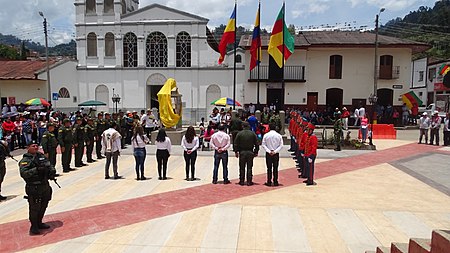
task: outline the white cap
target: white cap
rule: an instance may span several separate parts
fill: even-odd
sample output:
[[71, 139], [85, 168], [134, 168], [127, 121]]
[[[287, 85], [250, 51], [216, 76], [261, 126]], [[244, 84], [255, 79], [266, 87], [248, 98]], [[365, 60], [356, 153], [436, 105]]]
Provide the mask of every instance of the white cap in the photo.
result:
[[439, 113], [436, 109], [433, 114], [438, 114]]
[[428, 115], [427, 112], [425, 112], [421, 115], [426, 116]]

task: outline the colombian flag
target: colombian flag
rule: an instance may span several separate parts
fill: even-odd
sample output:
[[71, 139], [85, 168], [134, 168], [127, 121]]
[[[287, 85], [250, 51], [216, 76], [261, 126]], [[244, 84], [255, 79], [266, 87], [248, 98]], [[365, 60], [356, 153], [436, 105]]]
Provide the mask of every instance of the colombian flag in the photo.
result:
[[413, 105], [422, 106], [423, 103], [420, 98], [418, 98], [414, 92], [415, 91], [411, 91], [407, 93], [402, 95], [402, 100], [410, 110], [413, 106]]
[[235, 30], [236, 24], [236, 10], [237, 6], [235, 4], [234, 10], [230, 18], [226, 27], [219, 45], [219, 49], [220, 55], [218, 63], [221, 64], [224, 60], [224, 59], [226, 52], [227, 45], [230, 44], [235, 43], [236, 33], [236, 28]]
[[439, 74], [443, 76], [445, 76], [450, 70], [450, 66], [448, 65], [444, 64], [440, 67], [439, 72]]
[[[293, 54], [294, 50], [294, 37], [290, 34], [284, 20], [285, 4], [283, 6], [279, 13], [276, 21], [273, 28], [268, 47], [268, 52], [273, 58], [281, 69], [283, 66], [283, 47], [284, 49], [284, 62]], [[284, 46], [282, 45], [284, 41]]]
[[261, 60], [261, 46], [260, 25], [260, 4], [259, 4], [253, 32], [252, 37], [252, 42], [250, 50], [251, 59], [250, 62], [250, 70], [254, 69], [256, 66], [260, 64]]

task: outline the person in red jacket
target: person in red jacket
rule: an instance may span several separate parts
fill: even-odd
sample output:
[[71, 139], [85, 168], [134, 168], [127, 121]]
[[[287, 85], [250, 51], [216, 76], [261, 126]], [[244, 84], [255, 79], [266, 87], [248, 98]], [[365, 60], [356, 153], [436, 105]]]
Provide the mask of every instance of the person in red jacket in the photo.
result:
[[314, 176], [314, 164], [317, 154], [318, 140], [316, 135], [314, 135], [314, 131], [315, 127], [313, 124], [309, 123], [308, 126], [307, 134], [305, 142], [304, 154], [304, 158], [306, 162], [306, 169], [308, 172], [308, 179], [303, 182], [305, 182], [307, 186], [315, 184], [313, 180]]
[[10, 117], [8, 117], [2, 124], [3, 134], [3, 138], [6, 139], [9, 145], [9, 149], [10, 151], [14, 150], [14, 139], [12, 138], [16, 127], [14, 123], [15, 122], [12, 122]]
[[295, 143], [295, 139], [293, 134], [295, 125], [296, 116], [294, 111], [292, 111], [290, 115], [291, 115], [291, 118], [289, 122], [289, 126], [288, 128], [290, 135], [291, 140], [290, 149], [288, 151], [292, 152], [295, 151], [294, 147]]

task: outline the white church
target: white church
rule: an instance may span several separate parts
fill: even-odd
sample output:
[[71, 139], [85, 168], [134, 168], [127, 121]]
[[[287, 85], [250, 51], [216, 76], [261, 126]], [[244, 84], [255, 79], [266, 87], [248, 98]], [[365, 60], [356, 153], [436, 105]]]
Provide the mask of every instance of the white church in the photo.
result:
[[[78, 103], [93, 99], [104, 102], [108, 105], [97, 110], [112, 111], [114, 106], [111, 98], [113, 94], [121, 97], [119, 109], [139, 111], [146, 108], [158, 107], [157, 93], [168, 78], [175, 78], [183, 103], [183, 121], [197, 120], [201, 117], [206, 116], [212, 107], [210, 103], [216, 99], [226, 96], [233, 97], [233, 70], [232, 66], [233, 56], [227, 57], [225, 64], [218, 65], [219, 54], [217, 51], [218, 45], [207, 28], [208, 19], [154, 3], [138, 10], [138, 0], [75, 0], [76, 22], [77, 62], [68, 62], [52, 68], [52, 92], [59, 92], [59, 99], [53, 103], [56, 108], [76, 108]], [[70, 67], [76, 68], [76, 75], [68, 78], [60, 74], [69, 72]], [[237, 101], [241, 100], [242, 82], [237, 84]], [[238, 62], [238, 74], [243, 75], [243, 64]], [[238, 61], [243, 62], [244, 52], [240, 50]], [[64, 67], [69, 69], [57, 70]], [[237, 80], [244, 80], [241, 76]]]
[[[113, 111], [114, 107], [112, 100], [113, 95], [121, 98], [118, 108], [127, 111], [158, 107], [157, 93], [168, 78], [175, 78], [183, 103], [183, 123], [193, 123], [208, 115], [213, 107], [209, 104], [219, 97], [233, 97], [233, 53], [229, 54], [222, 65], [218, 64], [218, 42], [207, 28], [208, 19], [155, 3], [139, 9], [138, 0], [75, 0], [76, 22], [77, 61], [67, 61], [58, 63], [51, 68], [51, 91], [59, 93], [59, 99], [53, 102], [55, 108], [65, 111], [76, 110], [79, 103], [93, 99], [105, 102], [107, 106], [96, 108], [100, 111]], [[286, 88], [281, 90], [279, 77], [271, 76], [269, 57], [266, 51], [269, 37], [263, 36], [262, 43], [263, 50], [259, 93], [254, 71], [249, 70], [251, 36], [241, 37], [236, 59], [237, 65], [236, 100], [243, 104], [255, 103], [268, 104], [284, 100], [284, 106], [312, 110], [321, 110], [344, 106], [352, 109], [360, 105], [369, 105], [369, 96], [374, 92], [374, 48], [375, 34], [366, 32], [326, 31], [322, 32], [303, 32], [295, 35], [295, 52], [286, 63], [285, 76]], [[378, 84], [377, 91], [378, 103], [401, 108], [401, 95], [408, 92], [412, 86], [411, 75], [411, 55], [429, 49], [427, 44], [385, 36], [379, 36], [378, 65], [376, 69]], [[39, 73], [39, 78], [45, 80], [45, 73]]]

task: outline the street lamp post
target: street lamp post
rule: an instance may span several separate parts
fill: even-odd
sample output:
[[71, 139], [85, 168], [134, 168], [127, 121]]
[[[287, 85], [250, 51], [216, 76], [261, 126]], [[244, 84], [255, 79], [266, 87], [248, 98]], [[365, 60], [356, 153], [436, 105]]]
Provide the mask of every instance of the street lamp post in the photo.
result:
[[48, 32], [47, 21], [43, 13], [43, 12], [40, 11], [39, 14], [43, 19], [43, 23], [45, 38], [45, 45], [46, 61], [46, 65], [47, 83], [47, 88], [48, 90], [47, 99], [50, 104], [52, 100], [51, 92], [50, 79], [49, 63], [48, 44]]
[[373, 133], [373, 126], [375, 119], [374, 114], [375, 116], [375, 107], [378, 99], [377, 95], [378, 77], [378, 49], [379, 41], [378, 43], [379, 23], [379, 17], [381, 13], [385, 11], [385, 8], [381, 8], [376, 16], [375, 23], [375, 45], [374, 66], [374, 73], [373, 92], [369, 98], [369, 102], [371, 103], [372, 107], [372, 114], [371, 135], [369, 139], [369, 145], [373, 145], [372, 139]]
[[112, 100], [114, 104], [115, 112], [116, 114], [118, 110], [118, 104], [119, 104], [121, 99], [119, 95], [120, 94], [115, 94], [115, 91], [113, 87], [113, 91]]

